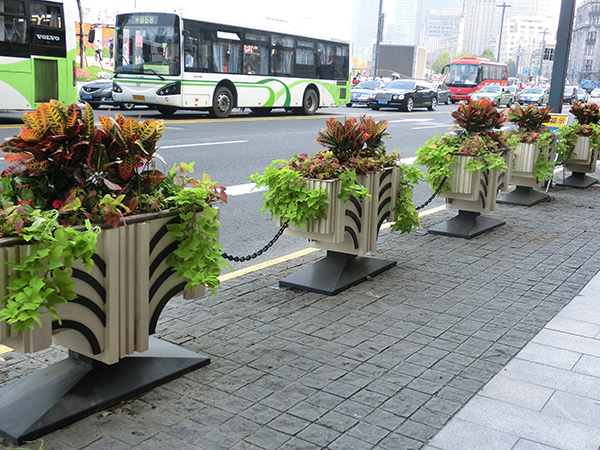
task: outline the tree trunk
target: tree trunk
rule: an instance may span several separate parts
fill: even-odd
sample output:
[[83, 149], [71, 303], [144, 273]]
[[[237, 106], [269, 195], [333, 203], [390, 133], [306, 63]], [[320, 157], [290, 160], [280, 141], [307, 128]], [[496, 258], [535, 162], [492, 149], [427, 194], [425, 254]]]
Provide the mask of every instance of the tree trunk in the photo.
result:
[[77, 0], [77, 4], [79, 13], [80, 25], [79, 41], [80, 55], [80, 67], [83, 71], [86, 67], [85, 47], [84, 40], [84, 25], [83, 12], [81, 2], [81, 0]]

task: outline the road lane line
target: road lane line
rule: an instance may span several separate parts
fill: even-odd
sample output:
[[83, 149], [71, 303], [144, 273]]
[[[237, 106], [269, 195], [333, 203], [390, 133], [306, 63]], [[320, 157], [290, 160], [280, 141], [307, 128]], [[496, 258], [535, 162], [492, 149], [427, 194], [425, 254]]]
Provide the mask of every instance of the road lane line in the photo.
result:
[[160, 146], [159, 149], [164, 149], [179, 148], [190, 147], [203, 146], [222, 145], [231, 144], [246, 143], [250, 141], [244, 140], [239, 140], [237, 141], [226, 141], [207, 143], [202, 143], [186, 144], [166, 146]]

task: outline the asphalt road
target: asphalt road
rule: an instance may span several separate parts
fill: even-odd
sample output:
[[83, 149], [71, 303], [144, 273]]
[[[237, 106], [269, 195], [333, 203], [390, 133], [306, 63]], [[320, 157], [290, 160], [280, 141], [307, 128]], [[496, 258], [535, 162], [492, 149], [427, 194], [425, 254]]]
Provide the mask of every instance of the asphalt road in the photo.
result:
[[[236, 110], [229, 119], [210, 119], [206, 113], [179, 112], [165, 119], [165, 133], [159, 144], [158, 152], [167, 162], [166, 170], [181, 162], [194, 162], [197, 177], [207, 172], [212, 179], [227, 187], [228, 203], [220, 206], [222, 227], [220, 241], [226, 253], [241, 256], [254, 253], [267, 243], [277, 233], [278, 228], [268, 212], [261, 216], [262, 192], [252, 191], [247, 179], [250, 175], [262, 171], [274, 159], [287, 159], [296, 153], [313, 153], [321, 148], [315, 141], [318, 129], [325, 128], [325, 121], [333, 116], [338, 117], [367, 115], [376, 120], [388, 119], [388, 131], [392, 136], [385, 141], [388, 151], [397, 150], [406, 162], [413, 162], [417, 149], [433, 136], [445, 133], [453, 123], [450, 112], [456, 110], [456, 105], [441, 105], [435, 113], [424, 109], [416, 109], [410, 113], [387, 110], [373, 111], [365, 107], [358, 106], [319, 110], [315, 116], [295, 116], [285, 112], [276, 110], [266, 117], [260, 117], [245, 111]], [[308, 247], [308, 242], [301, 239], [283, 236], [267, 253], [253, 261], [244, 263], [231, 263], [234, 270], [291, 253]], [[22, 113], [0, 113], [0, 137], [4, 139], [18, 133]], [[119, 113], [144, 120], [151, 118], [164, 118], [158, 112], [144, 108], [139, 108], [128, 112], [113, 110], [111, 114]], [[420, 204], [430, 197], [430, 188], [424, 184], [415, 191], [415, 203]], [[427, 208], [443, 205], [444, 200], [436, 199]], [[99, 109], [96, 114], [106, 115], [109, 109]], [[0, 171], [6, 164], [0, 160]]]

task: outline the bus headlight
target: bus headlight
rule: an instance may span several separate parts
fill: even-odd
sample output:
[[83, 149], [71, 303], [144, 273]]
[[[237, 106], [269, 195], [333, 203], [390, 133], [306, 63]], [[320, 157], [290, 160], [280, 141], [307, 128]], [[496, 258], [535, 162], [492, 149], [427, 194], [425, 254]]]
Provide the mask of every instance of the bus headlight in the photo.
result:
[[167, 85], [163, 87], [157, 91], [157, 95], [162, 96], [173, 95], [177, 95], [181, 93], [181, 84], [178, 80], [178, 82], [172, 83]]
[[114, 93], [122, 93], [123, 91], [121, 87], [115, 82], [113, 82], [113, 86], [112, 89]]

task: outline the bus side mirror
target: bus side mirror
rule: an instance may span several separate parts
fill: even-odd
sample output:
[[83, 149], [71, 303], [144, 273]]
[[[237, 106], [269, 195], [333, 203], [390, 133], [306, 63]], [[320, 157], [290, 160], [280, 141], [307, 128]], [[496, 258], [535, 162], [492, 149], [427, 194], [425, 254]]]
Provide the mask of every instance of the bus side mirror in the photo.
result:
[[93, 43], [95, 40], [95, 26], [92, 25], [90, 28], [88, 35], [88, 42]]

